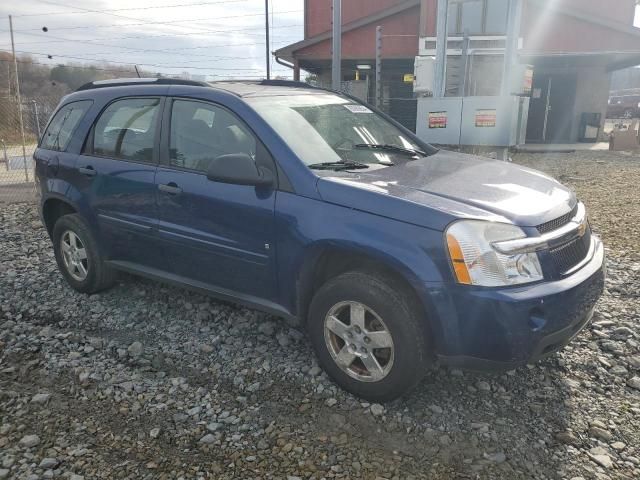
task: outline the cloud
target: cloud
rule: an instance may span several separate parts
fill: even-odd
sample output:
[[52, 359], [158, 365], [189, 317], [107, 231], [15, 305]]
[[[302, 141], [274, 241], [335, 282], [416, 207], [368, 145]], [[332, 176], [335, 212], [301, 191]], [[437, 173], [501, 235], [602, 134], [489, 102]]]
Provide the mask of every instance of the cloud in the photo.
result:
[[[187, 72], [212, 78], [261, 77], [265, 75], [264, 2], [260, 0], [139, 0], [134, 4], [127, 0], [24, 0], [0, 6], [0, 18], [10, 14], [14, 16], [16, 51], [32, 53], [37, 61], [52, 63], [94, 61], [141, 65], [145, 70], [171, 74]], [[271, 0], [271, 51], [299, 40], [303, 37], [303, 0]], [[10, 50], [8, 26], [0, 34], [0, 49]], [[271, 60], [273, 74], [291, 76], [291, 71]], [[162, 8], [170, 5], [181, 5], [178, 7]], [[49, 29], [46, 33], [41, 30], [45, 26]]]

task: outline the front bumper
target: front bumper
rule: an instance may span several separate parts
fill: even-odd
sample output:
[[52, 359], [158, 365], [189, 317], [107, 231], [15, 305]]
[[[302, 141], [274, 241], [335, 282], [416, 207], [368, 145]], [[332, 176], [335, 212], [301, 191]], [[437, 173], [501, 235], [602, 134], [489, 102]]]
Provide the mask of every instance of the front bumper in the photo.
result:
[[540, 359], [562, 348], [590, 322], [597, 301], [603, 291], [606, 272], [603, 244], [598, 238], [593, 235], [588, 255], [581, 267], [570, 275], [558, 280], [519, 287], [499, 289], [453, 285], [427, 287], [435, 322], [436, 350], [441, 362], [448, 365], [472, 369], [511, 369]]

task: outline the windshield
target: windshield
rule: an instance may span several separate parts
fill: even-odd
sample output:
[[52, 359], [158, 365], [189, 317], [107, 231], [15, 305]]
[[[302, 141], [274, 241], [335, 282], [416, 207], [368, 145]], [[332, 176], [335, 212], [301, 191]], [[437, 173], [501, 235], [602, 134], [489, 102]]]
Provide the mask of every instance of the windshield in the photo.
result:
[[[373, 168], [381, 168], [422, 156], [422, 147], [413, 142], [399, 129], [366, 107], [349, 99], [330, 93], [319, 93], [307, 94], [246, 98], [247, 102], [273, 127], [305, 164], [309, 166], [337, 164], [344, 162], [351, 164], [363, 164]], [[374, 146], [385, 146], [384, 150]]]

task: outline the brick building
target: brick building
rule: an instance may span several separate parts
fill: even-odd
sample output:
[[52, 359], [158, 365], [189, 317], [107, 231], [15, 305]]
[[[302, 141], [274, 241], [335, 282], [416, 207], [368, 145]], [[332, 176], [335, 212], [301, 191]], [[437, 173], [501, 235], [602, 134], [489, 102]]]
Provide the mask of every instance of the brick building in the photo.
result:
[[[520, 62], [534, 66], [533, 86], [528, 121], [527, 142], [572, 143], [578, 140], [582, 113], [600, 113], [604, 122], [611, 75], [614, 71], [640, 64], [640, 29], [633, 26], [636, 0], [617, 0], [613, 2], [598, 0], [523, 0], [519, 54]], [[373, 103], [375, 88], [375, 33], [377, 25], [382, 27], [382, 79], [385, 110], [411, 128], [415, 128], [415, 103], [412, 86], [406, 74], [413, 73], [415, 55], [433, 55], [435, 47], [437, 0], [344, 0], [342, 10], [342, 37], [343, 79], [354, 93]], [[448, 19], [447, 96], [496, 95], [500, 88], [507, 21], [508, 0], [450, 0]], [[305, 0], [305, 39], [274, 52], [278, 60], [291, 65], [297, 77], [301, 69], [316, 74], [321, 84], [329, 86], [331, 73], [331, 0]], [[460, 72], [461, 42], [465, 31], [469, 39], [469, 59], [465, 75]]]

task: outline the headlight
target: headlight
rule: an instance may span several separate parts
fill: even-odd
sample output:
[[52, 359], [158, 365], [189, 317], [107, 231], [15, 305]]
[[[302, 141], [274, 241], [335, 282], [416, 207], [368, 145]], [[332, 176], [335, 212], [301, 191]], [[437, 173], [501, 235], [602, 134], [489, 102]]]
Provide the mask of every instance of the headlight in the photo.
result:
[[515, 225], [474, 220], [462, 220], [454, 223], [446, 230], [446, 241], [450, 258], [456, 279], [458, 283], [483, 286], [503, 286], [529, 283], [543, 279], [542, 270], [536, 252], [531, 252], [506, 255], [498, 252], [492, 247], [492, 243], [507, 240], [513, 240], [526, 237], [525, 233]]

